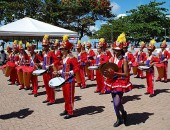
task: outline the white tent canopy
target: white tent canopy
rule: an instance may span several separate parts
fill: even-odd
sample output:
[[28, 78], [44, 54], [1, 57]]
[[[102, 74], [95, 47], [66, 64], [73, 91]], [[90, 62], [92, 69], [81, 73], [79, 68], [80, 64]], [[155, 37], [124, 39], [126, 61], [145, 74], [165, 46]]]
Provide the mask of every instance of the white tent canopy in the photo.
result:
[[40, 21], [27, 17], [24, 18], [16, 21], [0, 27], [0, 37], [42, 37], [46, 34], [50, 36], [51, 37], [62, 37], [64, 35], [69, 35], [69, 37], [76, 37], [78, 36], [77, 32], [72, 31], [62, 28], [46, 23]]

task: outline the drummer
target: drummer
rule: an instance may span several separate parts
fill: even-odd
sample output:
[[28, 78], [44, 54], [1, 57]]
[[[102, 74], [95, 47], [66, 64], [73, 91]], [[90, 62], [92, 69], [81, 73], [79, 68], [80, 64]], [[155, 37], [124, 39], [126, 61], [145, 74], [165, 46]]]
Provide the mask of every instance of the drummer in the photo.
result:
[[[14, 64], [18, 65], [19, 57], [19, 51], [18, 42], [16, 39], [13, 43], [13, 48], [12, 46], [13, 51], [10, 56], [9, 58], [11, 62], [16, 63]], [[12, 85], [16, 83], [16, 84], [20, 83], [18, 81], [17, 70], [15, 69], [14, 68], [11, 72], [10, 76], [11, 82], [9, 85]]]
[[[121, 34], [118, 38], [116, 42], [114, 42], [112, 46], [114, 55], [114, 57], [111, 57], [109, 61], [109, 62], [114, 63], [118, 66], [118, 72], [116, 72], [113, 70], [111, 71], [105, 70], [105, 74], [111, 73], [109, 74], [111, 74], [113, 78], [107, 78], [105, 82], [105, 87], [106, 91], [110, 92], [112, 96], [113, 100], [114, 107], [117, 118], [117, 120], [114, 124], [114, 125], [112, 126], [117, 127], [123, 123], [126, 125], [127, 116], [127, 112], [124, 109], [123, 105], [121, 101], [122, 101], [123, 93], [127, 92], [131, 90], [133, 86], [132, 85], [129, 81], [128, 76], [128, 63], [126, 59], [125, 61], [123, 54], [122, 56], [123, 46], [123, 42], [125, 38], [125, 35], [123, 34]], [[120, 113], [121, 111], [122, 115]]]
[[[28, 65], [28, 62], [29, 58], [27, 53], [25, 51], [23, 46], [22, 45], [22, 41], [19, 41], [19, 58], [18, 65], [23, 67], [24, 70], [24, 67], [27, 63]], [[20, 83], [19, 90], [24, 89], [24, 84], [22, 83]], [[30, 86], [25, 86], [27, 91], [28, 90], [30, 89]], [[18, 74], [18, 78], [19, 80], [19, 76]]]
[[63, 36], [63, 41], [60, 47], [61, 52], [63, 56], [63, 68], [59, 72], [66, 81], [69, 77], [71, 79], [62, 86], [63, 91], [63, 95], [65, 103], [65, 108], [63, 112], [59, 114], [61, 115], [59, 116], [64, 116], [64, 119], [69, 119], [73, 117], [74, 98], [75, 88], [75, 81], [74, 76], [79, 70], [79, 68], [77, 58], [76, 58], [72, 55], [71, 50], [73, 48], [73, 44], [68, 41], [68, 36], [66, 35]]
[[[160, 46], [161, 50], [158, 55], [160, 60], [160, 63], [163, 63], [164, 67], [164, 83], [167, 83], [167, 79], [168, 67], [168, 58], [169, 54], [167, 50], [166, 51], [167, 44], [165, 40], [160, 44]], [[161, 81], [161, 79], [159, 75], [156, 81]]]
[[124, 53], [124, 58], [127, 60], [129, 68], [129, 73], [130, 73], [132, 65], [132, 64], [135, 60], [135, 58], [133, 54], [129, 51], [128, 50], [129, 42], [124, 41], [123, 44], [123, 50], [125, 54]]
[[[86, 45], [87, 50], [87, 54], [88, 62], [89, 63], [88, 66], [93, 66], [95, 61], [95, 55], [96, 55], [94, 51], [91, 49], [92, 46], [89, 40]], [[88, 75], [88, 79], [92, 81], [94, 80], [94, 71], [92, 70], [90, 70], [90, 74]]]
[[[109, 59], [107, 55], [104, 53], [103, 44], [104, 43], [100, 42], [99, 43], [97, 47], [96, 63], [97, 67], [98, 66], [107, 62], [108, 62]], [[97, 87], [95, 91], [94, 92], [94, 93], [105, 94], [104, 85], [104, 78], [100, 71], [98, 70], [96, 70], [96, 77]]]
[[81, 89], [82, 89], [86, 88], [85, 79], [85, 68], [87, 60], [87, 55], [86, 51], [83, 51], [82, 48], [81, 41], [79, 40], [76, 46], [77, 52], [77, 57], [80, 69], [79, 67], [79, 69], [81, 81], [81, 83], [78, 83], [78, 87], [79, 85]]
[[155, 39], [151, 40], [149, 46], [147, 47], [148, 51], [148, 56], [146, 62], [146, 66], [150, 67], [149, 70], [146, 71], [146, 75], [147, 87], [147, 92], [144, 94], [150, 94], [149, 98], [150, 97], [153, 97], [154, 95], [154, 64], [159, 63], [159, 58], [153, 55], [152, 53], [155, 49], [156, 47], [153, 45], [157, 42], [154, 40]]
[[[135, 56], [134, 54], [136, 61], [134, 61], [138, 63], [138, 65], [143, 64], [146, 60], [147, 59], [146, 54], [143, 50], [145, 47], [145, 43], [143, 41], [140, 43], [141, 47], [140, 45], [140, 50], [136, 52]], [[142, 78], [143, 79], [144, 78], [143, 71], [142, 71], [139, 69], [137, 69], [137, 74], [136, 78]]]
[[[43, 61], [43, 59], [39, 54], [35, 52], [36, 46], [35, 42], [34, 44], [33, 42], [32, 45], [30, 47], [29, 54], [30, 52], [29, 63], [30, 67], [33, 67], [35, 71], [37, 69], [38, 69], [39, 66], [37, 65]], [[31, 77], [32, 87], [32, 92], [28, 94], [30, 95], [34, 95], [34, 97], [37, 97], [38, 95], [38, 77], [36, 75], [32, 75]]]
[[55, 94], [54, 89], [50, 88], [49, 86], [49, 82], [52, 78], [52, 73], [53, 69], [52, 68], [54, 60], [54, 58], [52, 52], [50, 52], [49, 47], [50, 47], [49, 45], [50, 41], [49, 40], [49, 36], [47, 35], [45, 35], [42, 42], [43, 50], [43, 63], [41, 63], [41, 64], [43, 68], [43, 69], [47, 70], [47, 73], [43, 74], [43, 80], [45, 85], [46, 93], [47, 97], [46, 100], [43, 101], [43, 103], [47, 103], [47, 105], [51, 105], [55, 103]]

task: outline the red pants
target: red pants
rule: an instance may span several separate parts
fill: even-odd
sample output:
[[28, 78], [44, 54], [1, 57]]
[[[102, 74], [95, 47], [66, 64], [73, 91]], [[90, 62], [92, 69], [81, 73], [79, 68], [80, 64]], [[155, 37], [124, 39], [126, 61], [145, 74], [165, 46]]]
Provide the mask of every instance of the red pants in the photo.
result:
[[[90, 74], [88, 76], [89, 81], [90, 80], [94, 80], [94, 70], [90, 70]], [[91, 66], [94, 64], [90, 63], [90, 67]]]
[[44, 74], [43, 75], [43, 79], [45, 86], [47, 97], [47, 99], [45, 99], [51, 103], [54, 103], [55, 101], [55, 94], [54, 89], [50, 88], [49, 85], [49, 81], [51, 80], [52, 76], [51, 74], [48, 73]]
[[31, 79], [32, 85], [32, 92], [33, 94], [37, 94], [38, 88], [38, 79], [36, 75], [32, 75]]
[[154, 94], [154, 69], [151, 71], [153, 72], [147, 71], [146, 74], [147, 88], [147, 92], [150, 94]]
[[11, 72], [10, 77], [12, 85], [13, 83], [14, 85], [17, 80], [18, 82], [18, 79], [17, 70], [15, 69], [14, 68]]
[[[168, 63], [164, 63], [164, 80], [167, 81], [167, 77], [168, 69]], [[162, 79], [158, 76], [157, 80], [161, 80]]]
[[73, 115], [74, 100], [75, 86], [75, 82], [73, 81], [74, 82], [64, 84], [63, 88], [62, 86], [63, 91], [63, 95], [65, 102], [65, 111], [67, 111], [69, 115]]
[[80, 66], [79, 72], [80, 70], [80, 75], [82, 87], [86, 87], [85, 80], [85, 73], [84, 69], [85, 67], [84, 66]]
[[137, 70], [137, 76], [138, 76], [142, 78], [144, 77], [143, 72], [142, 70], [138, 69]]
[[105, 91], [104, 90], [104, 78], [102, 74], [101, 74], [99, 70], [96, 70], [96, 76], [97, 86], [96, 91], [101, 92]]

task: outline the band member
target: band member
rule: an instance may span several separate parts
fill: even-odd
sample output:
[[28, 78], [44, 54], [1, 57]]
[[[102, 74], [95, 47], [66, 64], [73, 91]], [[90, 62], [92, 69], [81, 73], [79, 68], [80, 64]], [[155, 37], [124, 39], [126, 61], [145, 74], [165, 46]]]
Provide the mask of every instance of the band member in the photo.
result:
[[[20, 41], [19, 44], [19, 49], [20, 53], [19, 54], [19, 58], [18, 65], [23, 67], [23, 65], [24, 67], [26, 63], [28, 63], [29, 58], [26, 52], [25, 51], [23, 46], [22, 45], [22, 41]], [[22, 82], [20, 82], [20, 85], [19, 90], [24, 89], [24, 83]], [[28, 90], [30, 89], [30, 86], [25, 86], [27, 91]], [[20, 75], [21, 76], [20, 74], [19, 76], [18, 74], [18, 80]], [[22, 79], [23, 79], [23, 75], [22, 75]]]
[[5, 62], [9, 61], [10, 59], [9, 60], [11, 53], [12, 55], [12, 49], [9, 45], [9, 43], [6, 47], [7, 52], [6, 57], [6, 61]]
[[[92, 46], [89, 40], [86, 45], [87, 51], [88, 65], [89, 66], [93, 66], [95, 61], [95, 55], [96, 55], [94, 51], [91, 49]], [[88, 75], [88, 79], [92, 81], [94, 80], [94, 71], [92, 70], [90, 70], [90, 74]]]
[[[98, 46], [97, 47], [97, 52], [96, 61], [96, 65], [98, 65], [98, 66], [107, 62], [108, 62], [109, 58], [108, 57], [104, 52], [103, 47], [103, 43], [99, 42]], [[94, 90], [95, 93], [104, 94], [105, 93], [104, 86], [104, 78], [100, 71], [98, 70], [96, 70], [96, 75], [97, 87], [95, 91]]]
[[135, 59], [134, 55], [130, 52], [128, 50], [129, 43], [125, 41], [124, 43], [123, 41], [123, 50], [125, 54], [124, 53], [124, 58], [127, 60], [129, 68], [129, 73], [130, 73], [132, 65], [132, 64], [135, 60]]
[[[43, 59], [39, 54], [35, 52], [36, 44], [32, 44], [29, 51], [30, 51], [29, 63], [30, 67], [33, 67], [35, 71], [37, 68], [38, 70], [38, 64], [42, 62], [43, 60]], [[36, 97], [38, 96], [37, 90], [38, 92], [38, 77], [36, 75], [32, 75], [31, 77], [32, 87], [32, 92], [28, 95], [32, 95], [33, 93], [34, 97]]]
[[[13, 44], [13, 51], [10, 56], [9, 58], [11, 62], [15, 63], [15, 65], [18, 65], [19, 57], [19, 49], [18, 44], [16, 39]], [[13, 69], [10, 75], [11, 83], [8, 85], [12, 85], [15, 84], [16, 81], [16, 84], [18, 84], [18, 80], [17, 71], [16, 69]]]
[[54, 56], [52, 52], [50, 52], [49, 47], [50, 47], [49, 44], [50, 43], [49, 40], [49, 36], [47, 35], [45, 35], [42, 42], [43, 50], [43, 64], [40, 65], [43, 65], [43, 69], [47, 70], [47, 73], [43, 74], [43, 79], [45, 86], [47, 97], [45, 101], [43, 101], [43, 103], [47, 103], [47, 105], [51, 105], [55, 103], [55, 94], [54, 89], [50, 88], [49, 86], [49, 82], [52, 78], [52, 73], [53, 69], [52, 68], [54, 60], [54, 59], [53, 55]]
[[[164, 67], [164, 82], [167, 83], [167, 79], [168, 67], [168, 56], [169, 54], [167, 50], [166, 49], [167, 45], [165, 39], [160, 45], [161, 50], [158, 55], [160, 60], [160, 63], [163, 63]], [[156, 81], [160, 81], [161, 79], [159, 75]]]
[[[134, 54], [137, 64], [138, 62], [138, 65], [142, 64], [146, 61], [147, 57], [146, 59], [146, 54], [147, 53], [143, 52], [144, 47], [145, 49], [145, 43], [143, 41], [139, 44], [141, 44], [140, 50], [136, 52], [135, 56]], [[142, 71], [139, 69], [137, 69], [137, 74], [136, 78], [144, 78], [143, 71]]]
[[153, 45], [157, 42], [154, 40], [155, 39], [151, 40], [149, 46], [147, 47], [148, 51], [148, 57], [146, 61], [146, 66], [150, 67], [149, 70], [146, 71], [146, 75], [147, 87], [147, 92], [144, 94], [150, 94], [150, 97], [153, 97], [154, 95], [154, 64], [158, 63], [159, 62], [159, 58], [153, 55], [152, 53], [155, 49], [156, 47]]
[[60, 47], [61, 52], [63, 56], [63, 67], [61, 71], [59, 71], [63, 78], [66, 80], [69, 78], [69, 80], [64, 84], [62, 88], [63, 90], [63, 95], [65, 102], [65, 108], [64, 112], [60, 113], [60, 116], [64, 116], [65, 115], [64, 119], [68, 119], [72, 117], [73, 117], [74, 98], [75, 88], [75, 81], [74, 76], [79, 70], [77, 58], [76, 58], [71, 54], [71, 50], [73, 46], [73, 44], [68, 41], [68, 37], [69, 36], [65, 35], [63, 37], [63, 42]]
[[[122, 101], [123, 93], [126, 92], [130, 91], [132, 89], [132, 85], [129, 81], [128, 76], [128, 64], [127, 60], [125, 60], [122, 54], [123, 48], [123, 42], [125, 38], [124, 32], [123, 34], [122, 34], [118, 37], [117, 41], [113, 43], [112, 47], [113, 49], [114, 57], [111, 57], [109, 61], [113, 63], [117, 64], [118, 68], [118, 71], [116, 72], [112, 71], [112, 74], [111, 72], [113, 78], [107, 78], [107, 80], [105, 82], [105, 89], [109, 92], [111, 93], [113, 100], [114, 107], [117, 118], [117, 120], [114, 124], [114, 125], [112, 126], [117, 127], [123, 123], [126, 125], [127, 116], [127, 112], [125, 111], [121, 101]], [[104, 73], [110, 73], [110, 71], [106, 69]], [[122, 117], [120, 113], [120, 111], [122, 113]]]
[[78, 87], [79, 85], [81, 89], [82, 89], [86, 88], [85, 79], [85, 68], [87, 61], [87, 55], [86, 51], [84, 51], [82, 50], [82, 46], [80, 40], [79, 40], [76, 46], [77, 52], [77, 57], [80, 69], [79, 67], [79, 69], [81, 81], [81, 83], [78, 83]]

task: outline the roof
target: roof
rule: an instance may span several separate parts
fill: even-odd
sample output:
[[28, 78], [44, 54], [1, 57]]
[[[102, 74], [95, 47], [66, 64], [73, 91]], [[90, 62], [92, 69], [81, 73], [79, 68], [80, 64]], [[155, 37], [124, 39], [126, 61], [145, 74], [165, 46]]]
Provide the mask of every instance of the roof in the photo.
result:
[[46, 34], [50, 36], [51, 37], [62, 37], [64, 35], [69, 35], [69, 37], [76, 37], [78, 36], [77, 32], [76, 32], [59, 27], [40, 21], [27, 17], [24, 18], [16, 21], [0, 27], [0, 35], [1, 37], [6, 36], [18, 36], [23, 37], [21, 36], [34, 37], [41, 37], [45, 35]]

